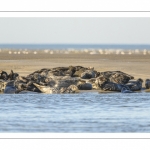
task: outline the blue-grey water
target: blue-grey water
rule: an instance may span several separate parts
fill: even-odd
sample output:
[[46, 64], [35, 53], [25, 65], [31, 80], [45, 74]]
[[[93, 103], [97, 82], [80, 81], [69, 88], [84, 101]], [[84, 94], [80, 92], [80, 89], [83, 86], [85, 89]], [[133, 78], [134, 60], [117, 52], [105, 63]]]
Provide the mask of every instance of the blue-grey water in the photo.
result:
[[21, 132], [19, 133], [25, 132], [30, 133], [37, 132], [68, 133], [106, 133], [104, 132], [115, 133], [126, 132], [131, 133], [136, 132], [140, 133], [145, 132], [150, 132], [150, 93], [140, 92], [142, 93], [131, 93], [127, 94], [119, 93], [112, 93], [102, 94], [94, 92], [90, 92], [86, 93], [82, 93], [74, 94], [0, 94], [0, 132]]
[[44, 49], [71, 49], [69, 48], [78, 49], [85, 49], [83, 48], [90, 49], [140, 49], [138, 50], [143, 49], [150, 49], [150, 45], [146, 44], [0, 44], [0, 48], [17, 49], [35, 49], [39, 50]]

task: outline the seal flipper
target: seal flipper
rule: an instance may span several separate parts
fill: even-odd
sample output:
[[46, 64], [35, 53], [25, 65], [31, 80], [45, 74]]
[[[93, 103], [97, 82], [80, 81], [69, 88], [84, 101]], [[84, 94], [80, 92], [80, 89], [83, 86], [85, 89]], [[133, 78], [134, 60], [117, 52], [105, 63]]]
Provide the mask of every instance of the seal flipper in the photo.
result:
[[134, 92], [124, 87], [121, 89], [121, 93], [134, 93]]
[[32, 84], [37, 87], [42, 93], [47, 93], [52, 94], [53, 93], [52, 88], [51, 88], [48, 86], [42, 86], [35, 83]]

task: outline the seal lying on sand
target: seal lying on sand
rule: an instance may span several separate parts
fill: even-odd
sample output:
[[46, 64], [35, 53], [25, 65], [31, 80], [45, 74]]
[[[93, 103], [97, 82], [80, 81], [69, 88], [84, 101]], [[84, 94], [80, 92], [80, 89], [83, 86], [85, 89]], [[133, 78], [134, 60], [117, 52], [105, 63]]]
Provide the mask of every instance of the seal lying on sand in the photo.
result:
[[[73, 90], [73, 87], [75, 87], [70, 85], [80, 86], [79, 87], [79, 89], [84, 90], [91, 88], [89, 84], [85, 84], [85, 81], [82, 81], [82, 79], [78, 77], [62, 76], [48, 76], [48, 78], [47, 79], [47, 74], [50, 69], [49, 70], [43, 69], [39, 71], [37, 71], [31, 74], [26, 77], [20, 76], [13, 76], [14, 74], [12, 70], [11, 75], [12, 76], [10, 76], [12, 80], [8, 81], [10, 80], [6, 81], [9, 82], [13, 81], [13, 86], [11, 85], [8, 86], [8, 84], [4, 86], [4, 82], [1, 83], [1, 89], [3, 92], [6, 88], [5, 93], [20, 93], [21, 91], [25, 91], [40, 92], [38, 93], [42, 92], [40, 88], [39, 90], [39, 86], [35, 86], [35, 84], [45, 87], [43, 86], [48, 87], [52, 89], [52, 93], [58, 93], [62, 92], [59, 90], [62, 88], [64, 88], [63, 93], [72, 93], [76, 90]], [[50, 70], [54, 70], [56, 69], [52, 69]], [[62, 68], [65, 69], [67, 68]], [[69, 87], [70, 86], [72, 87]], [[72, 90], [69, 90], [70, 89]]]
[[81, 73], [82, 73], [90, 68], [86, 68], [81, 66], [71, 66], [67, 67], [58, 67], [49, 69], [45, 68], [40, 70], [38, 70], [28, 75], [30, 76], [35, 75], [33, 74], [38, 73], [39, 75], [47, 77], [47, 78], [53, 76], [67, 76], [76, 77], [80, 77]]
[[4, 92], [4, 91], [6, 87], [7, 82], [3, 80], [0, 80], [0, 92]]
[[133, 78], [128, 76], [130, 75], [128, 75], [122, 72], [117, 72], [113, 74], [109, 77], [109, 78], [111, 82], [117, 83], [120, 84], [124, 84], [128, 83], [129, 80]]
[[130, 89], [126, 86], [122, 84], [119, 84], [111, 82], [107, 82], [106, 85], [105, 83], [102, 89], [102, 90], [107, 91], [116, 91], [121, 92], [122, 88], [125, 88], [129, 90]]
[[15, 79], [17, 80], [14, 80], [14, 85], [16, 88], [16, 93], [18, 93], [25, 90], [30, 91], [36, 92], [40, 92], [33, 84], [32, 80], [25, 77], [19, 76]]
[[98, 89], [106, 91], [116, 91], [121, 92], [121, 89], [124, 87], [128, 89], [129, 89], [126, 85], [122, 84], [120, 84], [112, 82], [107, 78], [103, 76], [99, 76], [101, 77], [97, 77], [96, 79], [91, 79], [87, 82], [91, 82], [93, 89]]
[[[91, 84], [87, 84], [86, 81], [85, 81], [78, 77], [62, 76], [54, 76], [51, 78], [45, 78], [44, 76], [44, 78], [39, 75], [37, 74], [39, 73], [33, 73], [35, 74], [31, 77], [29, 78], [28, 76], [27, 78], [25, 77], [18, 76], [14, 82], [16, 89], [17, 87], [16, 93], [18, 93], [24, 90], [36, 92], [41, 92], [41, 90], [39, 90], [39, 88], [32, 83], [35, 83], [42, 86], [47, 86], [53, 89], [53, 90], [56, 89], [56, 90], [62, 88], [62, 87], [67, 88], [71, 85], [76, 85], [81, 90], [88, 90], [92, 89], [92, 85]], [[57, 93], [56, 91], [55, 93]]]
[[12, 81], [13, 82], [8, 82], [6, 85], [6, 87], [4, 91], [5, 94], [15, 94], [16, 92], [16, 87], [14, 86], [14, 82]]
[[97, 73], [96, 69], [95, 71], [93, 67], [88, 67], [90, 68], [82, 68], [78, 70], [77, 69], [73, 75], [73, 77], [81, 77], [83, 79], [89, 79], [97, 77]]
[[8, 78], [8, 76], [7, 72], [6, 72], [2, 70], [0, 70], [0, 79], [5, 80], [9, 79]]
[[[51, 93], [75, 93], [79, 90], [85, 90], [100, 89], [104, 91], [121, 91], [121, 88], [125, 87], [126, 89], [130, 88], [132, 90], [136, 90], [140, 89], [142, 85], [142, 81], [141, 80], [135, 81], [133, 83], [133, 80], [128, 83], [128, 81], [135, 78], [123, 72], [119, 71], [114, 71], [98, 72], [92, 67], [74, 66], [70, 66], [68, 67], [67, 67], [45, 68], [41, 69], [34, 72], [25, 77], [21, 76], [18, 75], [20, 74], [15, 73], [11, 70], [9, 76], [6, 72], [2, 71], [1, 70], [0, 76], [4, 82], [0, 82], [0, 89], [1, 91], [5, 91], [5, 93], [19, 93], [22, 91], [40, 92]], [[6, 85], [4, 81], [6, 81], [8, 85]], [[12, 81], [13, 85], [10, 85]]]
[[18, 73], [14, 73], [12, 69], [10, 73], [11, 74], [7, 74], [7, 72], [0, 70], [0, 79], [5, 80], [15, 80], [18, 75], [19, 77], [19, 74]]
[[131, 91], [137, 91], [142, 89], [142, 85], [143, 81], [140, 77], [138, 80], [128, 80], [130, 81], [126, 84], [124, 85], [128, 86]]
[[128, 82], [130, 79], [134, 79], [134, 77], [123, 72], [119, 71], [108, 71], [104, 72], [98, 72], [99, 76], [102, 76], [107, 79], [111, 82], [120, 84], [124, 84]]
[[81, 84], [80, 84], [77, 86], [79, 90], [92, 90], [92, 84], [90, 83], [83, 83]]
[[91, 83], [92, 83], [93, 89], [97, 89], [101, 88], [102, 90], [103, 85], [108, 82], [119, 84], [124, 84], [128, 83], [128, 81], [134, 78], [134, 77], [127, 74], [123, 72], [119, 71], [108, 71], [106, 72], [97, 72], [99, 73], [96, 73], [100, 75], [96, 78], [93, 78], [88, 81]]
[[146, 79], [145, 81], [145, 85], [146, 89], [150, 89], [150, 79]]
[[19, 74], [18, 73], [14, 73], [12, 69], [9, 75], [8, 74], [8, 79], [11, 80], [15, 80], [17, 76], [18, 78]]
[[91, 83], [92, 85], [92, 89], [102, 89], [105, 83], [106, 83], [110, 80], [109, 79], [103, 76], [100, 76], [96, 78], [92, 78], [87, 81], [87, 83]]
[[56, 87], [52, 88], [48, 86], [42, 86], [35, 83], [33, 84], [43, 93], [51, 94], [64, 93], [78, 93], [79, 91], [78, 92], [78, 87], [74, 85], [70, 85], [70, 86], [66, 88], [67, 87], [63, 87], [59, 89], [60, 88], [54, 88]]
[[142, 84], [143, 80], [140, 78], [137, 80], [128, 80], [130, 81], [126, 84], [118, 84], [113, 82], [109, 82], [109, 81], [104, 84], [102, 88], [103, 90], [116, 91], [121, 91], [122, 89], [122, 88], [127, 90], [126, 93], [130, 91], [131, 94], [131, 91], [137, 91], [142, 89]]
[[83, 79], [88, 79], [95, 78], [96, 77], [96, 73], [92, 70], [88, 70], [84, 71], [83, 73], [81, 73], [80, 77]]
[[14, 85], [14, 81], [7, 81], [9, 82], [2, 80], [0, 80], [0, 92], [7, 94], [14, 94], [16, 91], [16, 89]]
[[[50, 91], [52, 91], [48, 93], [59, 93], [64, 90], [59, 90], [62, 88], [66, 90], [64, 91], [68, 91], [68, 87], [77, 87], [76, 92], [79, 88], [79, 90], [90, 90], [92, 89], [92, 85], [90, 83], [86, 83], [86, 81], [81, 79], [82, 78], [77, 77], [61, 76], [63, 77], [59, 76], [61, 77], [54, 77], [53, 79], [55, 83], [52, 87], [49, 86], [45, 86], [43, 85], [37, 86], [37, 84], [33, 83], [42, 93], [44, 91], [39, 88], [41, 86], [44, 90], [44, 86], [47, 89], [47, 87], [50, 87]], [[71, 89], [71, 91], [76, 91], [72, 89]], [[70, 93], [74, 93], [72, 92], [67, 92]]]
[[123, 72], [119, 71], [108, 71], [106, 72], [100, 72], [100, 76], [102, 76], [108, 79], [109, 79], [110, 82], [112, 82], [120, 84], [126, 84], [129, 80], [134, 79], [134, 77]]

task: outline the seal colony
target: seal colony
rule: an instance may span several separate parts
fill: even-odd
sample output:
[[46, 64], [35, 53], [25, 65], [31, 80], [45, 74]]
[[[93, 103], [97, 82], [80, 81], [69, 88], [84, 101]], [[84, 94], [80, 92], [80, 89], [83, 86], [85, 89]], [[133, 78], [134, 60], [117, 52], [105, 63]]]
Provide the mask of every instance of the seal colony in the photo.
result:
[[[119, 71], [113, 71], [99, 72], [94, 69], [94, 67], [88, 67], [88, 68], [81, 66], [71, 66], [67, 67], [59, 67], [53, 68], [47, 69], [49, 68], [44, 68], [40, 70], [38, 70], [26, 76], [20, 76], [19, 74], [12, 71], [8, 74], [8, 73], [2, 70], [0, 70], [0, 92], [5, 93], [13, 94], [22, 93], [33, 93], [31, 92], [38, 93], [47, 93], [51, 94], [60, 93], [77, 93], [81, 91], [79, 90], [91, 90], [95, 89], [101, 91], [108, 91], [126, 93], [134, 93], [135, 91], [139, 91], [143, 88], [142, 87], [143, 80], [140, 78], [136, 80], [135, 81], [134, 77], [126, 73]], [[145, 85], [146, 89], [150, 89], [150, 80], [146, 79]]]

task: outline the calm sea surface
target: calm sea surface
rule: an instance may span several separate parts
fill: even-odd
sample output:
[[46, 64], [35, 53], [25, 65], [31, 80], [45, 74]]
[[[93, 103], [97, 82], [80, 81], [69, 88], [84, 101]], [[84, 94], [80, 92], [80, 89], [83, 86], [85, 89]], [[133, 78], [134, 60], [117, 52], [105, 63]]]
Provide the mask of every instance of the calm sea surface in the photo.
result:
[[130, 94], [114, 93], [101, 94], [93, 92], [84, 93], [72, 94], [9, 94], [0, 94], [0, 132], [26, 132], [30, 133], [37, 132], [50, 132], [57, 133], [55, 132], [64, 133], [70, 132], [73, 133], [103, 133], [107, 132], [114, 133], [126, 132], [131, 133], [136, 132], [140, 133], [145, 132], [150, 132], [150, 93], [128, 93]]
[[4, 48], [13, 49], [32, 49], [30, 50], [34, 49], [38, 50], [45, 49], [71, 49], [69, 48], [74, 49], [150, 49], [150, 45], [145, 45], [141, 44], [140, 46], [140, 44], [136, 45], [122, 44], [0, 44], [0, 50], [1, 48], [4, 49], [2, 48], [6, 49]]

